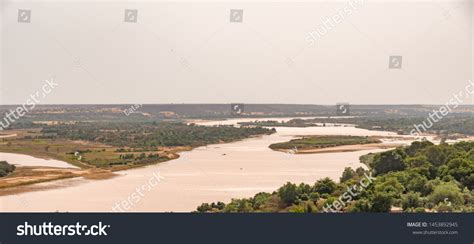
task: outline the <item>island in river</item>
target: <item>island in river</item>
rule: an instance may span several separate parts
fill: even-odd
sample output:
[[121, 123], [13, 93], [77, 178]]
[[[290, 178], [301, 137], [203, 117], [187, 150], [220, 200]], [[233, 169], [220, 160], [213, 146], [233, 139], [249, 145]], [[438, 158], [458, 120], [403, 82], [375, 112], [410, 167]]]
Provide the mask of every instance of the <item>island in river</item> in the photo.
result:
[[388, 148], [393, 147], [393, 144], [387, 145], [383, 145], [381, 140], [377, 139], [376, 137], [360, 136], [334, 135], [321, 135], [317, 136], [304, 136], [300, 138], [291, 140], [287, 142], [276, 143], [269, 146], [273, 150], [291, 153], [319, 153], [353, 151], [378, 148]]
[[[357, 151], [294, 155], [271, 150], [268, 145], [289, 141], [303, 135], [312, 136], [345, 135], [375, 137], [393, 148], [401, 144], [408, 145], [415, 139], [407, 136], [398, 136], [393, 132], [370, 131], [349, 126], [325, 127], [279, 127], [270, 133], [259, 136], [249, 136], [239, 135], [239, 140], [227, 142], [228, 132], [217, 140], [206, 133], [199, 133], [189, 130], [179, 136], [187, 140], [197, 136], [202, 140], [213, 140], [212, 144], [193, 144], [194, 150], [177, 152], [178, 158], [158, 164], [140, 164], [142, 153], [163, 155], [158, 150], [150, 151], [151, 143], [141, 143], [144, 137], [150, 139], [157, 145], [164, 143], [174, 143], [168, 149], [183, 146], [175, 139], [178, 135], [172, 130], [157, 130], [160, 140], [153, 140], [154, 135], [146, 133], [139, 134], [147, 129], [140, 127], [110, 126], [80, 123], [75, 131], [71, 126], [54, 127], [46, 127], [54, 130], [35, 131], [31, 129], [22, 131], [24, 139], [33, 145], [35, 156], [46, 158], [59, 150], [65, 161], [80, 161], [89, 165], [78, 164], [77, 168], [68, 170], [85, 170], [84, 166], [89, 166], [93, 170], [111, 171], [126, 166], [128, 170], [113, 171], [114, 178], [104, 177], [100, 180], [83, 177], [78, 177], [10, 188], [16, 190], [0, 189], [0, 211], [113, 211], [112, 207], [120, 204], [134, 192], [136, 187], [146, 183], [157, 171], [165, 178], [155, 187], [150, 189], [141, 200], [123, 211], [179, 211], [188, 212], [194, 210], [200, 203], [216, 201], [229, 202], [233, 198], [246, 198], [260, 192], [272, 192], [287, 181], [311, 184], [316, 180], [328, 177], [334, 181], [338, 181], [345, 168], [367, 168], [359, 160], [359, 156], [382, 152], [387, 149], [372, 149]], [[239, 134], [244, 130], [234, 130], [233, 126], [245, 119], [234, 119], [222, 121], [201, 121], [211, 130], [218, 130], [215, 126], [226, 124], [230, 128], [220, 128], [231, 133]], [[25, 147], [15, 146], [14, 140], [5, 140], [2, 146], [16, 153], [25, 153]], [[128, 164], [109, 164], [104, 162], [120, 162], [120, 159]], [[110, 145], [115, 141], [122, 144]], [[22, 159], [13, 162], [21, 164]], [[126, 154], [135, 154], [132, 158]], [[111, 157], [109, 161], [102, 160]]]
[[[3, 194], [0, 198], [0, 211], [113, 211], [112, 207], [128, 198], [140, 186], [147, 183], [157, 171], [164, 177], [158, 185], [150, 189], [140, 201], [124, 211], [139, 211], [160, 212], [164, 211], [185, 212], [193, 211], [201, 202], [221, 201], [225, 202], [235, 198], [248, 197], [263, 191], [272, 191], [288, 181], [310, 183], [327, 176], [336, 181], [346, 167], [366, 167], [358, 161], [361, 155], [385, 151], [381, 149], [375, 149], [358, 151], [317, 154], [305, 154], [295, 155], [273, 151], [267, 147], [271, 144], [292, 140], [299, 135], [334, 135], [379, 136], [384, 143], [396, 145], [400, 143], [409, 144], [414, 138], [397, 137], [396, 133], [364, 130], [351, 127], [316, 127], [298, 128], [282, 127], [276, 129], [275, 133], [252, 137], [234, 142], [212, 144], [197, 147], [190, 151], [179, 152], [179, 158], [157, 164], [149, 164], [143, 167], [113, 172], [114, 177], [99, 180], [82, 177], [78, 177], [10, 188], [16, 192], [0, 189]], [[232, 119], [221, 121], [203, 121], [198, 124], [214, 127], [218, 125], [235, 125], [245, 119]], [[22, 160], [10, 159], [11, 163], [21, 164]]]

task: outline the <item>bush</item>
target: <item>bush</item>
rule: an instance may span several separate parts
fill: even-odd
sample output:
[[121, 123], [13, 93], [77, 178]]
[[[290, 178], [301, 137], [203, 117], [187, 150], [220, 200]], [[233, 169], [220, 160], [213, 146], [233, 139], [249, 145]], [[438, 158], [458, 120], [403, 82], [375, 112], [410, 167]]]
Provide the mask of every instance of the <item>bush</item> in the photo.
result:
[[10, 173], [14, 171], [16, 167], [13, 165], [9, 164], [5, 161], [0, 161], [0, 177], [2, 177], [6, 176]]
[[344, 170], [340, 179], [340, 182], [344, 182], [351, 179], [356, 176], [356, 172], [350, 167], [346, 167]]
[[376, 192], [372, 200], [371, 212], [389, 212], [394, 201], [393, 196], [392, 198], [391, 194], [380, 192]]
[[420, 199], [420, 193], [410, 192], [403, 196], [402, 201], [402, 206], [403, 210], [406, 210], [410, 208], [417, 208], [422, 206], [422, 202]]
[[278, 191], [278, 195], [284, 203], [289, 204], [290, 204], [294, 203], [297, 198], [298, 194], [297, 191], [297, 187], [296, 185], [289, 182], [287, 182], [284, 186], [280, 187]]
[[232, 199], [232, 201], [228, 204], [225, 207], [223, 211], [226, 212], [236, 212], [240, 213], [253, 212], [252, 203], [249, 199]]
[[455, 183], [449, 182], [444, 182], [435, 187], [433, 191], [428, 197], [429, 201], [434, 205], [438, 205], [440, 203], [450, 203], [454, 206], [461, 205], [464, 203], [464, 199], [462, 194], [459, 188]]
[[336, 189], [337, 186], [335, 182], [329, 178], [327, 177], [323, 179], [317, 181], [313, 187], [313, 190], [318, 193], [321, 194], [329, 194], [333, 193]]
[[446, 162], [446, 156], [440, 147], [441, 146], [434, 146], [434, 145], [426, 148], [425, 155], [426, 155], [429, 162], [436, 166], [440, 166]]
[[371, 166], [374, 170], [374, 174], [375, 176], [387, 173], [389, 172], [400, 171], [404, 170], [406, 167], [404, 160], [406, 157], [406, 155], [403, 150], [399, 149], [389, 151], [380, 153], [375, 156]]
[[210, 211], [212, 209], [210, 205], [208, 203], [205, 203], [201, 204], [201, 205], [197, 207], [197, 211], [200, 213], [204, 213]]

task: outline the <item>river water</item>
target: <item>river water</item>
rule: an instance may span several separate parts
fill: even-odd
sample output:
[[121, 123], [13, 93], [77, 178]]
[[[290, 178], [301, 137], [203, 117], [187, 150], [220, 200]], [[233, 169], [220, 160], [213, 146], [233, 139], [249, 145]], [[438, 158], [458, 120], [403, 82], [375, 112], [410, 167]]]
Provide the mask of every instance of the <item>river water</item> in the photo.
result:
[[11, 153], [0, 153], [0, 161], [6, 161], [17, 166], [45, 166], [49, 167], [66, 168], [79, 168], [66, 162], [52, 159], [39, 159], [28, 155], [24, 155]]
[[[48, 189], [26, 192], [14, 195], [0, 196], [0, 212], [17, 211], [54, 211], [67, 212], [112, 211], [179, 212], [187, 212], [192, 211], [203, 202], [223, 201], [227, 202], [234, 198], [250, 197], [261, 191], [272, 192], [288, 181], [296, 183], [304, 182], [312, 184], [320, 178], [327, 177], [338, 180], [345, 167], [356, 168], [363, 165], [359, 163], [359, 157], [370, 152], [380, 152], [380, 149], [351, 152], [342, 152], [318, 154], [291, 154], [273, 151], [267, 147], [273, 143], [287, 141], [299, 135], [370, 135], [395, 136], [395, 133], [365, 130], [349, 127], [325, 127], [285, 128], [277, 128], [277, 133], [231, 143], [211, 145], [197, 148], [191, 151], [181, 153], [178, 159], [151, 166], [119, 172], [117, 177], [104, 180], [95, 180], [80, 178], [69, 179], [37, 184]], [[10, 162], [20, 164], [21, 159], [10, 158]], [[223, 123], [218, 121], [200, 123], [208, 125]], [[232, 119], [232, 124], [240, 121]], [[42, 159], [37, 159], [40, 165]]]

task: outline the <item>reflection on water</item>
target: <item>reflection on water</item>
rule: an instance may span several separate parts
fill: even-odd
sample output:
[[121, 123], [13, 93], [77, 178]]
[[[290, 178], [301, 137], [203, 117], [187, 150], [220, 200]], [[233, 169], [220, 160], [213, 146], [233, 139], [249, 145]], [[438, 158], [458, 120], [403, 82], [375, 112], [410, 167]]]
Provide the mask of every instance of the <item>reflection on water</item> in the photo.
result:
[[[194, 150], [182, 153], [179, 159], [166, 162], [157, 165], [120, 172], [120, 176], [111, 179], [98, 181], [81, 179], [81, 183], [77, 185], [78, 179], [74, 179], [75, 184], [69, 186], [41, 191], [29, 192], [21, 194], [22, 203], [18, 200], [18, 196], [8, 196], [0, 197], [0, 211], [111, 211], [112, 207], [118, 202], [127, 200], [131, 193], [136, 192], [136, 188], [144, 184], [154, 173], [159, 172], [165, 178], [128, 211], [192, 211], [203, 202], [223, 201], [227, 202], [233, 198], [249, 197], [261, 191], [271, 192], [288, 181], [297, 183], [304, 182], [312, 184], [318, 179], [328, 177], [338, 180], [344, 168], [349, 166], [355, 168], [363, 165], [359, 163], [359, 157], [370, 152], [379, 152], [384, 150], [371, 150], [352, 152], [317, 154], [304, 154], [296, 155], [273, 151], [267, 147], [273, 143], [286, 141], [292, 139], [296, 135], [326, 135], [330, 134], [349, 135], [379, 135], [386, 136], [395, 134], [387, 132], [370, 131], [351, 127], [310, 127], [306, 128], [277, 128], [277, 133], [260, 137], [247, 139], [238, 142], [201, 147]], [[72, 180], [63, 180], [62, 185]]]

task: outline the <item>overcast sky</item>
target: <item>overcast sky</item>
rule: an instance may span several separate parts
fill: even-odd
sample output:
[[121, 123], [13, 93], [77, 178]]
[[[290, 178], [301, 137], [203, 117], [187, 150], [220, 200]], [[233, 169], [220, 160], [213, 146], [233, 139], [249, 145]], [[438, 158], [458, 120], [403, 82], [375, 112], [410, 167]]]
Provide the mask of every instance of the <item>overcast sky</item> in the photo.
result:
[[[223, 2], [219, 3], [199, 2], [132, 2], [102, 1], [98, 3], [74, 1], [37, 1], [32, 2], [1, 0], [1, 61], [0, 100], [2, 104], [24, 103], [30, 95], [41, 90], [45, 80], [52, 78], [60, 85], [42, 99], [41, 103], [55, 104], [102, 103], [272, 103], [327, 104], [346, 102], [357, 104], [443, 104], [449, 101], [453, 93], [458, 93], [465, 88], [472, 76], [473, 38], [472, 5], [467, 1], [370, 1], [358, 5], [343, 1], [335, 3], [321, 2]], [[125, 9], [137, 9], [137, 23], [125, 22]], [[242, 22], [231, 22], [230, 9], [243, 9]], [[389, 69], [389, 56], [402, 56], [401, 68]], [[19, 23], [19, 9], [31, 11], [30, 23]], [[323, 27], [323, 17], [336, 15], [339, 22], [329, 21], [330, 28]], [[327, 30], [310, 43], [307, 34], [316, 30]], [[349, 13], [340, 10], [354, 6], [358, 7]]]

